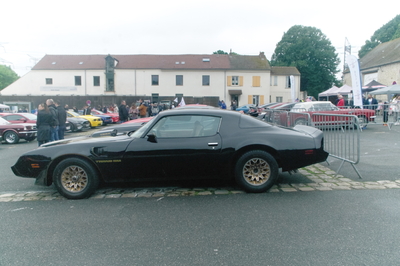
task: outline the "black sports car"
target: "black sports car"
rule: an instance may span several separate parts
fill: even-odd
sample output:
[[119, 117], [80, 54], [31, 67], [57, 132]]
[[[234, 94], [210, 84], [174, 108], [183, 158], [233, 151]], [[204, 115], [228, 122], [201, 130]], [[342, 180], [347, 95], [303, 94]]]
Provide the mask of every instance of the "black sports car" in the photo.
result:
[[280, 167], [285, 172], [326, 160], [328, 153], [323, 150], [323, 133], [318, 129], [306, 126], [297, 126], [293, 129], [274, 126], [238, 112], [215, 109], [175, 109], [161, 112], [161, 113], [138, 130], [127, 135], [96, 138], [84, 137], [62, 140], [44, 144], [40, 147], [21, 156], [12, 168], [15, 175], [23, 177], [37, 178], [37, 183], [48, 185], [54, 183], [59, 193], [70, 199], [88, 198], [96, 189], [100, 181], [108, 182], [133, 181], [156, 179], [193, 179], [199, 177], [216, 177], [235, 178], [238, 184], [247, 192], [265, 192], [276, 182]]

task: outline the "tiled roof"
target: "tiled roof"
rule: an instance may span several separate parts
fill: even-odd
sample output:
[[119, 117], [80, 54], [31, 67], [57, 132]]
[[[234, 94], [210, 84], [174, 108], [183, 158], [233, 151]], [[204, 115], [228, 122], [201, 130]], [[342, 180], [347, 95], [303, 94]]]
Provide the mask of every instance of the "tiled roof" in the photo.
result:
[[[257, 70], [270, 70], [270, 66], [268, 61], [263, 54], [256, 56], [228, 55], [227, 54], [195, 55], [190, 55], [110, 55], [118, 61], [115, 69], [204, 69], [222, 69], [226, 70], [230, 69]], [[31, 70], [68, 70], [91, 69], [105, 69], [105, 59], [108, 55], [45, 55]]]
[[384, 65], [400, 62], [400, 38], [396, 39], [388, 42], [382, 43], [376, 47], [360, 59], [360, 66], [361, 70], [365, 70], [378, 67]]
[[281, 67], [273, 66], [271, 69], [271, 75], [296, 75], [300, 76], [300, 73], [296, 67]]

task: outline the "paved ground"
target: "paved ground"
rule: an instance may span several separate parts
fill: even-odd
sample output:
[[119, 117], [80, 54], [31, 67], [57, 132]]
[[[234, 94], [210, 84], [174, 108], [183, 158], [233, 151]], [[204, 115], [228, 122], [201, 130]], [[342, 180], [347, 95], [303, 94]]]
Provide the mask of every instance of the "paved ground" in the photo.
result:
[[[333, 191], [334, 190], [354, 190], [377, 189], [400, 189], [400, 179], [392, 181], [388, 180], [373, 181], [356, 181], [337, 174], [330, 169], [320, 164], [316, 164], [299, 170], [299, 174], [307, 178], [309, 182], [301, 183], [286, 183], [280, 182], [272, 187], [268, 193], [291, 192]], [[209, 188], [201, 187], [196, 188], [168, 187], [157, 188], [142, 188], [136, 189], [132, 188], [128, 189], [114, 188], [99, 189], [90, 199], [136, 198], [151, 197], [156, 198], [185, 196], [195, 196], [222, 195], [247, 193], [234, 187]], [[0, 202], [30, 201], [45, 200], [67, 200], [57, 192], [18, 192], [16, 193], [0, 193]]]

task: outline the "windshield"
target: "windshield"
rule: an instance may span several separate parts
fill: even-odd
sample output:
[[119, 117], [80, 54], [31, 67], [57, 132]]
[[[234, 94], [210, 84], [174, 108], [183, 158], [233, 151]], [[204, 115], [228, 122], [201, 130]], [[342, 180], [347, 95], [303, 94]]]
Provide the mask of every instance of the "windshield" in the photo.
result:
[[28, 113], [24, 114], [24, 116], [30, 120], [37, 120], [37, 115]]
[[80, 114], [72, 111], [68, 112], [74, 116], [82, 116]]
[[148, 129], [148, 128], [152, 126], [156, 120], [157, 119], [153, 119], [151, 120], [141, 127], [136, 131], [130, 135], [130, 136], [134, 138], [138, 138], [142, 137], [142, 136]]

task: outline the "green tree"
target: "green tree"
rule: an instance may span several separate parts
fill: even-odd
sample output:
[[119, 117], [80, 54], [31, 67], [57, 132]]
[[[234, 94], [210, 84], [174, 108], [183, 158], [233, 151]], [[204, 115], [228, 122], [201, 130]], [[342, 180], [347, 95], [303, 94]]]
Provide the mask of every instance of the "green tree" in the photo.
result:
[[400, 15], [397, 15], [397, 16], [377, 30], [374, 33], [371, 37], [370, 40], [366, 40], [365, 44], [362, 46], [358, 53], [359, 58], [361, 58], [367, 54], [370, 51], [380, 44], [386, 42], [399, 38], [400, 38]]
[[329, 39], [317, 28], [299, 25], [295, 25], [288, 30], [283, 36], [281, 40], [277, 45], [271, 59], [271, 66], [293, 66], [297, 68], [301, 75], [301, 91], [307, 91], [307, 95], [317, 98], [319, 93], [330, 88], [335, 84], [338, 84], [335, 74], [339, 72], [337, 67], [340, 61], [336, 52]]
[[4, 65], [0, 65], [0, 91], [18, 79], [20, 77], [9, 67]]
[[230, 53], [226, 52], [222, 50], [218, 50], [212, 53], [215, 54], [226, 54], [239, 55], [236, 53], [231, 51]]
[[229, 53], [222, 51], [224, 50], [218, 50], [212, 53], [215, 54], [227, 54]]

